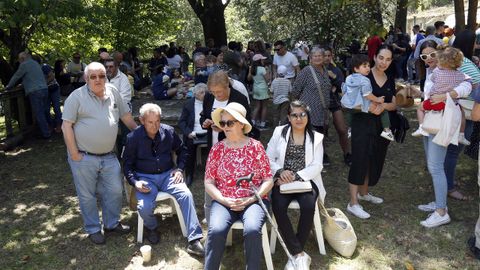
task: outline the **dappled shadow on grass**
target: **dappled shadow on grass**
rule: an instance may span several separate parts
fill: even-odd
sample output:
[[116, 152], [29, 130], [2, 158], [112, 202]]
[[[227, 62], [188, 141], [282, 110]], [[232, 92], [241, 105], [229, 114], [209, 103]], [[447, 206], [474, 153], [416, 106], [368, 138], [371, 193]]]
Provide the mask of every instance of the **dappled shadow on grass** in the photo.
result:
[[[0, 176], [2, 187], [0, 191], [0, 224], [2, 228], [0, 232], [0, 269], [122, 269], [130, 266], [132, 259], [140, 247], [136, 242], [136, 226], [131, 234], [124, 236], [108, 235], [106, 246], [95, 246], [87, 239], [83, 229], [83, 224], [79, 211], [78, 203], [69, 166], [66, 161], [66, 151], [62, 139], [58, 137], [49, 142], [32, 140], [9, 153], [0, 153]], [[176, 264], [180, 250], [185, 250], [186, 241], [181, 234], [177, 219], [167, 218], [159, 222], [164, 232], [162, 243], [154, 248], [154, 258], [166, 260], [168, 264]], [[137, 219], [135, 213], [124, 208], [122, 218], [128, 225], [136, 225]]]
[[[66, 160], [66, 151], [61, 138], [55, 138], [52, 142], [30, 141], [18, 148], [16, 152], [5, 154], [0, 152], [0, 226], [0, 269], [203, 269], [203, 258], [190, 257], [186, 252], [186, 239], [182, 236], [177, 218], [168, 215], [169, 209], [159, 206], [159, 231], [162, 236], [160, 244], [153, 246], [152, 262], [143, 266], [138, 250], [140, 245], [136, 243], [137, 214], [124, 207], [121, 220], [134, 227], [133, 232], [125, 236], [108, 236], [106, 246], [95, 246], [85, 236], [69, 166]], [[383, 174], [379, 184], [371, 189], [372, 193], [384, 198], [385, 202], [380, 205], [361, 203], [372, 216], [369, 220], [361, 220], [347, 214], [356, 232], [358, 239], [357, 250], [351, 259], [342, 258], [326, 244], [327, 256], [320, 255], [315, 236], [310, 234], [305, 250], [312, 258], [312, 269], [405, 269], [408, 263], [417, 269], [478, 269], [479, 262], [471, 257], [465, 243], [472, 233], [478, 213], [478, 200], [465, 202], [447, 200], [452, 222], [448, 225], [433, 229], [425, 229], [418, 223], [427, 217], [427, 213], [417, 210], [417, 205], [430, 202], [434, 199], [430, 175], [425, 170], [423, 147], [420, 139], [407, 136], [405, 144], [392, 143], [389, 148]], [[326, 168], [322, 178], [327, 191], [326, 207], [339, 207], [345, 213], [348, 200], [348, 167], [343, 164], [343, 160], [334, 129], [331, 127], [326, 149], [332, 161], [332, 165]], [[458, 187], [468, 195], [477, 198], [477, 164], [462, 154], [457, 169]], [[223, 269], [242, 269], [245, 265], [242, 234], [235, 229], [233, 246], [226, 248], [222, 262]], [[199, 220], [203, 219], [203, 168], [199, 168], [192, 188]], [[288, 259], [278, 242], [276, 252], [272, 257], [276, 269], [282, 269]], [[262, 133], [262, 142], [266, 146], [272, 130]], [[295, 225], [299, 211], [289, 210]], [[410, 120], [414, 117], [413, 112], [408, 114]], [[262, 269], [266, 269], [262, 256]]]

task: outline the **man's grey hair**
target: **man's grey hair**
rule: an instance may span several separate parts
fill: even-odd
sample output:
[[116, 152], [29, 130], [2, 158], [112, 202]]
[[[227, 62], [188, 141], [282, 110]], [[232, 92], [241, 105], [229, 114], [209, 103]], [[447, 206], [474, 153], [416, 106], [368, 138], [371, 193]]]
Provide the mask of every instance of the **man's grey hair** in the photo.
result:
[[322, 53], [322, 54], [326, 51], [322, 48], [317, 46], [314, 46], [310, 51], [309, 55], [311, 56], [316, 53]]
[[85, 80], [87, 81], [91, 72], [94, 71], [101, 71], [104, 73], [106, 73], [106, 70], [104, 65], [98, 62], [93, 62], [89, 64], [88, 64], [85, 69], [84, 72]]
[[161, 109], [159, 105], [152, 103], [147, 103], [143, 105], [142, 105], [139, 111], [141, 117], [143, 118], [146, 114], [153, 113], [157, 114], [157, 115], [161, 116]]
[[193, 56], [194, 63], [195, 62], [196, 62], [201, 58], [203, 58], [201, 57], [205, 58], [205, 55], [203, 53], [199, 52], [197, 53]]
[[199, 92], [202, 91], [208, 92], [208, 88], [206, 84], [204, 83], [199, 83], [195, 85], [192, 91], [194, 95]]
[[431, 26], [427, 26], [425, 31], [426, 35], [426, 36], [435, 34], [436, 30], [435, 26], [429, 25]]
[[18, 58], [20, 62], [22, 62], [30, 58], [31, 58], [31, 56], [28, 52], [24, 51], [24, 52], [19, 53]]

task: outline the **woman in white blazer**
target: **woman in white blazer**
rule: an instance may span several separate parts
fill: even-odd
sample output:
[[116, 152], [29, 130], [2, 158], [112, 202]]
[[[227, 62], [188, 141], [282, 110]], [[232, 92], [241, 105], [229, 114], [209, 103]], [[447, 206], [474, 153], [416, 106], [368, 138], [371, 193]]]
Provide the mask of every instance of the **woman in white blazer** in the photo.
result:
[[[276, 127], [268, 144], [267, 153], [275, 183], [272, 193], [272, 208], [281, 234], [290, 252], [294, 256], [296, 264], [301, 266], [305, 269], [309, 269], [311, 258], [303, 251], [312, 227], [316, 201], [318, 197], [323, 201], [326, 195], [321, 176], [323, 165], [323, 135], [314, 131], [310, 121], [310, 109], [306, 104], [300, 101], [293, 101], [290, 105], [288, 112], [289, 124]], [[280, 186], [293, 181], [312, 181], [312, 191], [300, 193], [280, 194]], [[292, 200], [296, 200], [300, 206], [300, 218], [298, 223], [297, 234], [295, 234], [287, 213], [288, 206]], [[293, 269], [293, 263], [289, 260], [284, 269]]]

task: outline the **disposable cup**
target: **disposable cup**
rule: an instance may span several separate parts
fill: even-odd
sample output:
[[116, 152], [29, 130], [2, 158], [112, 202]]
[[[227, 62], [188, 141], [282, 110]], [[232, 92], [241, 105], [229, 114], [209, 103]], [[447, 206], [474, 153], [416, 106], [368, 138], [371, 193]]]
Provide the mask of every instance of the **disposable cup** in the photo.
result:
[[140, 253], [141, 251], [142, 257], [144, 262], [149, 262], [151, 259], [151, 251], [152, 249], [150, 245], [145, 245], [140, 248]]

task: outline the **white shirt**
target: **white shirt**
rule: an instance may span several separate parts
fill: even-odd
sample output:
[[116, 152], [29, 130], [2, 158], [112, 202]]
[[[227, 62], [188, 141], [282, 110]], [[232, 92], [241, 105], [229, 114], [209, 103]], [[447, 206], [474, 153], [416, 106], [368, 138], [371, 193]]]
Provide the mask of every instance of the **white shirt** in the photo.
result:
[[243, 94], [247, 98], [248, 104], [250, 104], [250, 100], [249, 97], [248, 92], [244, 84], [241, 82], [237, 80], [230, 78], [229, 77], [231, 84], [232, 88]]
[[180, 56], [177, 54], [173, 56], [175, 57], [169, 58], [167, 58], [168, 65], [170, 68], [174, 68], [176, 69], [180, 68], [182, 60], [181, 56]]
[[132, 91], [130, 82], [129, 81], [127, 76], [119, 70], [118, 70], [116, 76], [108, 81], [112, 84], [113, 84], [120, 94], [125, 103], [130, 104], [132, 95]]
[[200, 113], [202, 112], [203, 108], [203, 101], [196, 99], [195, 98], [194, 105], [194, 109], [195, 119], [194, 123], [193, 132], [201, 134], [206, 132], [207, 131], [203, 129], [200, 123]]
[[308, 46], [304, 44], [301, 44], [298, 48], [297, 55], [300, 59], [301, 60], [308, 60]]
[[[215, 109], [219, 108], [223, 108], [227, 106], [228, 100], [224, 101], [219, 101], [215, 99], [214, 98], [214, 102], [212, 106], [212, 113]], [[212, 131], [212, 145], [215, 145], [218, 141], [218, 137], [219, 133], [213, 130]]]
[[296, 77], [295, 76], [295, 67], [299, 65], [297, 57], [290, 52], [286, 52], [286, 54], [282, 56], [279, 56], [276, 52], [273, 60], [273, 64], [277, 66], [283, 65], [286, 66], [287, 70], [287, 74], [285, 76], [287, 79]]

